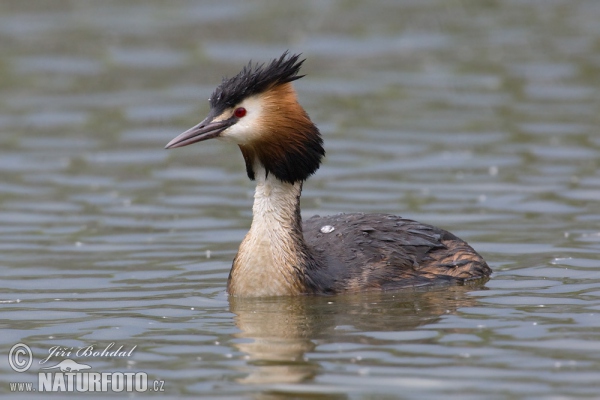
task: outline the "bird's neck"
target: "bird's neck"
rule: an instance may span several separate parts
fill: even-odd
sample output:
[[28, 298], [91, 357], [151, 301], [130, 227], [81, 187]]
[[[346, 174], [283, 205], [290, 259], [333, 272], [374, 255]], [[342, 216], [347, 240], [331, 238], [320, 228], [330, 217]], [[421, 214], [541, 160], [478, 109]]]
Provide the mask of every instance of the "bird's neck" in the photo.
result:
[[260, 164], [256, 163], [254, 167], [256, 183], [253, 208], [253, 218], [251, 227], [241, 244], [229, 277], [228, 288], [229, 294], [239, 296], [273, 296], [301, 294], [306, 292], [304, 277], [307, 264], [311, 258], [303, 237], [300, 210], [301, 181], [293, 183], [282, 182], [272, 174], [268, 174]]

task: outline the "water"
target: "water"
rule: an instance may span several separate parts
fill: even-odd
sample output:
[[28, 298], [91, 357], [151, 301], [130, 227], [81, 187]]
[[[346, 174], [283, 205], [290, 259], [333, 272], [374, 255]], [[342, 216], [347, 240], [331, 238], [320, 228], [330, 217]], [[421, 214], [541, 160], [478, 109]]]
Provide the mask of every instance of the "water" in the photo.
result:
[[[0, 11], [0, 251], [1, 289], [0, 390], [10, 394], [10, 382], [35, 382], [51, 347], [103, 349], [111, 343], [134, 350], [131, 357], [74, 357], [99, 372], [142, 371], [164, 383], [164, 395], [174, 398], [394, 398], [503, 399], [596, 398], [600, 389], [600, 193], [599, 78], [600, 1], [588, 0], [505, 0], [493, 2], [435, 1], [366, 3], [325, 1], [288, 4], [267, 1], [237, 2], [1, 2]], [[301, 101], [323, 132], [328, 153], [322, 169], [304, 187], [303, 216], [350, 211], [391, 212], [443, 227], [469, 241], [496, 271], [488, 283], [413, 292], [273, 300], [229, 300], [224, 292], [228, 271], [238, 245], [250, 224], [252, 193], [238, 149], [216, 141], [165, 152], [162, 147], [177, 134], [204, 118], [210, 93], [223, 75], [233, 75], [250, 59], [265, 61], [288, 49], [306, 55], [305, 77], [295, 84]], [[29, 345], [35, 357], [30, 371], [18, 374], [9, 367], [7, 354], [18, 341]], [[53, 357], [46, 365], [57, 365], [66, 355]]]

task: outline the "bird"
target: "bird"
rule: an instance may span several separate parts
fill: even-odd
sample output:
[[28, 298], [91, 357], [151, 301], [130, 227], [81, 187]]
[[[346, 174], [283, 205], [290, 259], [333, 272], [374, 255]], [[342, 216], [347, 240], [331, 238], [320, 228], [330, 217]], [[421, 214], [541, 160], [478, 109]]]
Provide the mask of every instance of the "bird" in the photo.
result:
[[172, 149], [215, 138], [238, 146], [243, 157], [248, 178], [256, 183], [250, 228], [240, 245], [232, 264], [227, 283], [228, 295], [238, 297], [265, 297], [311, 295], [335, 295], [344, 293], [399, 290], [441, 284], [462, 284], [467, 281], [487, 278], [492, 271], [482, 257], [466, 242], [446, 230], [391, 214], [346, 213], [327, 216], [314, 216], [302, 222], [300, 198], [304, 182], [318, 170], [325, 154], [321, 133], [299, 102], [292, 82], [304, 77], [298, 73], [305, 60], [287, 51], [263, 65], [248, 63], [236, 76], [224, 79], [209, 98], [210, 109], [206, 118], [170, 141], [164, 148]]

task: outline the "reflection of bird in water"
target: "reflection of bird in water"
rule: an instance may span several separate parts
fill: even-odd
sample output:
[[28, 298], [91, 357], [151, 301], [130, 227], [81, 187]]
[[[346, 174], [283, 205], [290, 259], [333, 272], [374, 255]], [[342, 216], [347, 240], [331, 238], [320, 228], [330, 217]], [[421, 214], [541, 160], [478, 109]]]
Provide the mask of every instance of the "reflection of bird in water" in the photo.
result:
[[[307, 353], [319, 353], [318, 346], [330, 343], [353, 343], [366, 346], [377, 345], [385, 352], [385, 341], [360, 332], [390, 332], [389, 341], [394, 343], [393, 333], [397, 332], [399, 337], [405, 332], [438, 321], [442, 315], [453, 313], [460, 307], [471, 307], [477, 302], [465, 292], [482, 288], [483, 284], [478, 281], [462, 286], [414, 290], [392, 293], [351, 294], [333, 297], [309, 297], [303, 296], [265, 299], [230, 297], [230, 311], [236, 314], [235, 321], [241, 332], [235, 336], [249, 340], [234, 344], [238, 349], [248, 355], [248, 375], [239, 380], [244, 383], [288, 383], [310, 381], [322, 367], [319, 361], [305, 358]], [[357, 356], [346, 353], [343, 357]], [[360, 349], [353, 352], [360, 353]]]
[[266, 66], [246, 67], [237, 76], [223, 81], [210, 98], [211, 111], [202, 122], [172, 140], [166, 147], [175, 148], [214, 138], [237, 144], [241, 150], [249, 178], [257, 181], [251, 228], [241, 244], [229, 277], [228, 293], [238, 296], [267, 296], [335, 293], [394, 289], [448, 282], [459, 282], [488, 276], [492, 272], [483, 259], [467, 243], [445, 230], [392, 215], [382, 214], [343, 214], [325, 217], [316, 216], [302, 223], [300, 213], [300, 198], [303, 182], [319, 168], [324, 152], [320, 133], [298, 102], [291, 82], [301, 77], [298, 73], [302, 63], [297, 55], [284, 54]]

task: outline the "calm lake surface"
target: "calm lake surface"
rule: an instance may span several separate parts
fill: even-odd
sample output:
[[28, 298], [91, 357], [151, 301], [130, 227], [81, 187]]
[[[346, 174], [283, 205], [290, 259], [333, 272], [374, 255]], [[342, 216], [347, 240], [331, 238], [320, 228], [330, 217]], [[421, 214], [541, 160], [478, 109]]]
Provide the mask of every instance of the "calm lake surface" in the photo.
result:
[[[552, 399], [599, 398], [600, 386], [600, 0], [308, 1], [219, 1], [37, 2], [5, 1], [0, 2], [0, 319], [0, 391], [10, 396], [12, 382], [38, 382], [38, 371], [68, 358], [100, 372], [146, 372], [150, 381], [162, 380], [165, 398], [347, 399]], [[304, 185], [303, 216], [357, 211], [393, 213], [446, 228], [469, 242], [487, 259], [495, 274], [484, 284], [382, 294], [252, 300], [229, 299], [224, 290], [232, 260], [250, 224], [253, 186], [247, 178], [238, 148], [216, 141], [168, 151], [162, 148], [174, 136], [200, 121], [208, 110], [207, 99], [222, 77], [236, 74], [250, 59], [265, 62], [287, 50], [305, 54], [304, 78], [295, 83], [301, 101], [324, 135], [328, 158], [317, 174]], [[33, 365], [21, 374], [11, 369], [7, 354], [20, 341], [32, 348]], [[75, 356], [77, 348], [104, 349], [112, 343], [134, 352], [128, 357]], [[55, 346], [74, 353], [58, 355], [41, 364]], [[12, 393], [13, 398], [41, 397], [39, 393]], [[143, 397], [153, 393], [116, 394]], [[85, 393], [81, 399], [104, 395]]]

